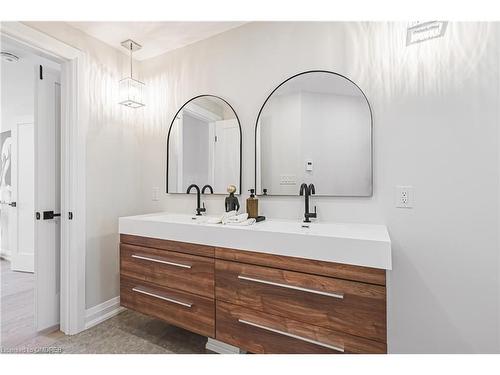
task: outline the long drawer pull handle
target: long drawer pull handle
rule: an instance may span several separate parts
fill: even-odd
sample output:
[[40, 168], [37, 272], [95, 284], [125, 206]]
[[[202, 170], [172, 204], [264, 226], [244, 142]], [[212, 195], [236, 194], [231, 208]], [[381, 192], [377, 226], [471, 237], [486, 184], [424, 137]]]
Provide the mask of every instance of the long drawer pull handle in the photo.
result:
[[272, 332], [303, 341], [334, 350], [340, 352], [344, 353], [344, 348], [339, 347], [327, 344], [314, 340], [306, 338], [286, 332], [265, 326], [255, 323], [241, 319], [238, 319], [238, 322], [255, 327]]
[[161, 260], [133, 254], [131, 258], [135, 258], [150, 261], [158, 263], [166, 264], [178, 267], [184, 268], [188, 268], [188, 269], [192, 268], [192, 266], [178, 263]]
[[296, 286], [285, 284], [277, 283], [265, 280], [257, 279], [249, 277], [238, 275], [238, 279], [246, 280], [264, 284], [276, 286], [291, 289], [307, 292], [316, 294], [323, 295], [340, 299], [344, 299], [344, 295], [340, 293], [333, 293], [316, 290], [304, 288]]
[[152, 293], [136, 288], [131, 289], [135, 292], [143, 294], [160, 299], [173, 303], [184, 306], [190, 308], [192, 307], [192, 304], [183, 302], [177, 300], [162, 296]]

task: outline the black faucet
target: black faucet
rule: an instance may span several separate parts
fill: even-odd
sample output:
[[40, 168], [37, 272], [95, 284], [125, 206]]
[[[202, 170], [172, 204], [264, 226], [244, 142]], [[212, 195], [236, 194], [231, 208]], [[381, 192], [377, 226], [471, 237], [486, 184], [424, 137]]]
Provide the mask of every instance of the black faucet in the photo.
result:
[[[187, 192], [185, 193], [189, 194], [192, 188], [195, 188], [197, 193], [197, 203], [196, 214], [197, 216], [201, 216], [201, 213], [207, 211], [203, 203], [203, 207], [200, 206], [200, 196], [201, 194], [199, 186], [195, 184], [191, 184], [187, 189]], [[206, 185], [205, 187], [202, 189], [205, 189]]]
[[305, 219], [304, 218], [303, 222], [307, 223], [311, 222], [309, 218], [315, 218], [317, 217], [316, 206], [314, 208], [314, 213], [310, 213], [309, 210], [309, 198], [311, 194], [315, 194], [315, 188], [313, 184], [311, 183], [308, 187], [306, 183], [302, 183], [300, 187], [299, 195], [302, 196], [304, 195], [305, 199], [305, 211], [304, 215]]
[[205, 184], [207, 185], [203, 186], [201, 193], [204, 194], [205, 194], [205, 190], [208, 189], [210, 192], [210, 194], [213, 194], [213, 189], [209, 184]]

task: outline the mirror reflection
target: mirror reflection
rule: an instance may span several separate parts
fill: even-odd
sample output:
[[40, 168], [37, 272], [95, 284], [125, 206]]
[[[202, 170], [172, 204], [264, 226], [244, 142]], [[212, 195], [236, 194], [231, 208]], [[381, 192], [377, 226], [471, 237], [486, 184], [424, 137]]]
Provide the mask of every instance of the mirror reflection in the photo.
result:
[[233, 185], [237, 187], [236, 194], [240, 194], [241, 178], [241, 129], [238, 117], [232, 107], [224, 100], [218, 97], [210, 95], [204, 95], [192, 99], [181, 107], [172, 121], [167, 138], [167, 193], [185, 193], [190, 185], [195, 184], [201, 187], [208, 184], [212, 187], [214, 194], [226, 194], [228, 185]]
[[372, 118], [370, 106], [365, 96], [358, 86], [348, 79], [335, 73], [324, 71], [311, 71], [299, 74], [285, 81], [273, 91], [264, 104], [257, 119], [255, 139], [256, 157], [256, 190], [258, 194], [277, 195], [298, 195], [301, 184], [314, 184], [316, 195], [331, 196], [372, 196]]

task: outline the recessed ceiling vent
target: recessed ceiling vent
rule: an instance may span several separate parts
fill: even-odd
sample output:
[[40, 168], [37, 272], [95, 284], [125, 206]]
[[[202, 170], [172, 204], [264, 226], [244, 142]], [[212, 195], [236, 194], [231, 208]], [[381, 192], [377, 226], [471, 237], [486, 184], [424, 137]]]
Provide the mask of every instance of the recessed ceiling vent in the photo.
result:
[[3, 51], [1, 51], [0, 54], [2, 61], [5, 61], [11, 63], [15, 63], [19, 61], [20, 60], [19, 57], [9, 52]]

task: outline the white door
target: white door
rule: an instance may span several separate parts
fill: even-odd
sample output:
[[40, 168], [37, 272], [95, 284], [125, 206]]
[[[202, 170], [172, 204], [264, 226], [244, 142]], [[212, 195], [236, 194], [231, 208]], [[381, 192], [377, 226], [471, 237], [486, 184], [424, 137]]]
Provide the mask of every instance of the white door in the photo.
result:
[[52, 218], [51, 213], [60, 215], [60, 190], [61, 186], [60, 171], [60, 115], [61, 111], [60, 100], [60, 72], [44, 67], [41, 75], [37, 68], [35, 91], [35, 209], [37, 213], [35, 224], [35, 276], [36, 280], [35, 301], [36, 329], [42, 330], [59, 324], [60, 310], [60, 217], [56, 216]]
[[237, 186], [239, 194], [241, 188], [239, 185], [240, 181], [239, 177], [240, 157], [239, 151], [240, 149], [240, 143], [239, 125], [235, 118], [230, 120], [215, 121], [215, 147], [213, 165], [214, 184], [213, 185], [214, 191], [226, 191], [227, 186], [230, 184]]
[[12, 127], [11, 134], [12, 138], [11, 161], [12, 201], [16, 205], [10, 208], [10, 216], [11, 220], [9, 224], [10, 229], [11, 265], [11, 269], [17, 271], [34, 272], [34, 226], [35, 228], [34, 202], [34, 121], [32, 116], [15, 121], [17, 122]]

